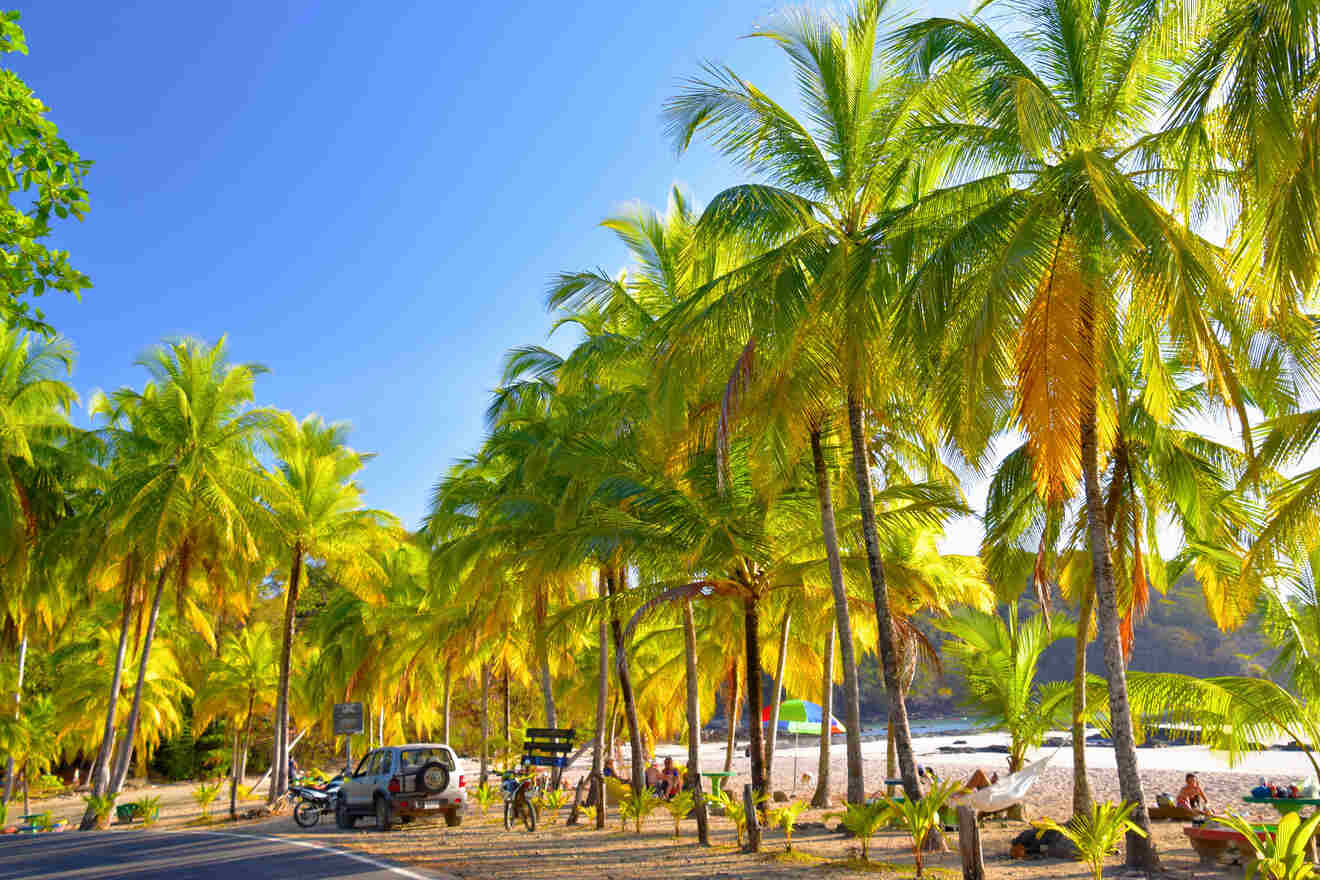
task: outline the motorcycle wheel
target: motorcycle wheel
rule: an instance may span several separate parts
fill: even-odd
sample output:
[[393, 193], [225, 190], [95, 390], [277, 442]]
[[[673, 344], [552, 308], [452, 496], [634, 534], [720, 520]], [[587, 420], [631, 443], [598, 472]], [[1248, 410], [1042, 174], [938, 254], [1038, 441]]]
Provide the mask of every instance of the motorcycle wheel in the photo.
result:
[[294, 810], [294, 818], [297, 824], [303, 828], [310, 828], [318, 824], [321, 813], [321, 806], [306, 800], [298, 802]]

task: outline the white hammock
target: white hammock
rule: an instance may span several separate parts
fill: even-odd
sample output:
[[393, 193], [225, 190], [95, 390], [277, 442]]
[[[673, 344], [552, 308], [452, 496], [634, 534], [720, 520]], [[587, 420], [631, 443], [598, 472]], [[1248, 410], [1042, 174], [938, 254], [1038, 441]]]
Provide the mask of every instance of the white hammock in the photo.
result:
[[966, 806], [978, 812], [995, 812], [1006, 809], [1023, 801], [1034, 783], [1057, 751], [986, 787], [951, 799], [954, 806]]

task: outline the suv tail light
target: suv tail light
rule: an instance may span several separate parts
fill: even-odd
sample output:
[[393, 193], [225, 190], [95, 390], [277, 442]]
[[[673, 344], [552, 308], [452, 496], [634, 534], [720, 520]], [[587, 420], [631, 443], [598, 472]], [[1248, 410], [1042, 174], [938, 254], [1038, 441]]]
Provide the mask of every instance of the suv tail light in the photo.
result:
[[391, 793], [399, 793], [401, 789], [400, 781], [396, 778], [391, 778], [388, 784], [388, 791]]
[[465, 787], [466, 783], [465, 779], [465, 775], [460, 774], [458, 783], [458, 787], [461, 788]]

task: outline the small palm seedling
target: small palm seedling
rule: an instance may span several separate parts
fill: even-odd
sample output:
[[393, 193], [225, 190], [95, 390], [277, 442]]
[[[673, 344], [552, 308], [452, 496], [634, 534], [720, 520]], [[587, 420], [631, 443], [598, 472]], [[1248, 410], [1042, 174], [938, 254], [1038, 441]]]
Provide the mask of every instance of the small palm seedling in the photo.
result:
[[104, 830], [109, 824], [109, 818], [115, 807], [115, 795], [109, 795], [99, 796], [91, 795], [84, 798], [95, 819], [95, 828]]
[[220, 794], [222, 784], [218, 781], [213, 783], [201, 782], [192, 793], [193, 798], [201, 810], [201, 814], [204, 819], [209, 819], [212, 804]]
[[869, 863], [869, 843], [874, 834], [890, 820], [890, 803], [883, 800], [877, 800], [858, 803], [845, 803], [845, 811], [827, 813], [825, 818], [840, 818], [842, 826], [854, 834], [860, 842], [862, 860]]
[[595, 824], [598, 806], [592, 805], [580, 807], [584, 820], [584, 827], [591, 827]]
[[929, 833], [940, 823], [940, 811], [949, 798], [963, 790], [963, 785], [955, 780], [934, 784], [920, 800], [910, 801], [904, 798], [881, 799], [887, 806], [887, 818], [903, 827], [908, 833], [912, 842], [917, 878], [923, 875], [921, 852]]
[[499, 795], [498, 789], [490, 785], [486, 782], [483, 782], [473, 790], [473, 796], [479, 807], [482, 817], [487, 816], [491, 806]]
[[553, 824], [560, 810], [567, 801], [567, 791], [555, 788], [547, 790], [536, 798], [536, 806], [539, 814], [545, 818], [545, 824]]
[[800, 802], [791, 803], [772, 809], [769, 815], [772, 824], [782, 829], [785, 833], [785, 844], [787, 852], [792, 852], [792, 835], [798, 816], [809, 807], [807, 802]]
[[1274, 833], [1261, 836], [1258, 829], [1234, 814], [1215, 818], [1245, 837], [1253, 850], [1253, 856], [1245, 866], [1244, 880], [1307, 880], [1315, 876], [1315, 868], [1309, 857], [1309, 844], [1320, 823], [1320, 813], [1312, 816], [1303, 823], [1296, 812], [1290, 812], [1281, 818]]
[[[1101, 880], [1104, 860], [1110, 854], [1116, 851], [1120, 842], [1127, 831], [1132, 831], [1144, 837], [1146, 833], [1128, 818], [1136, 805], [1132, 803], [1116, 804], [1112, 802], [1093, 803], [1091, 813], [1076, 816], [1066, 824], [1060, 824], [1049, 818], [1032, 823], [1041, 831], [1052, 830], [1058, 832], [1076, 847], [1079, 860], [1086, 862], [1090, 867], [1095, 880]], [[1254, 831], [1246, 835], [1250, 840], [1254, 839]]]
[[[747, 816], [743, 803], [725, 790], [721, 789], [712, 793], [708, 798], [711, 802], [720, 806], [725, 814], [734, 824], [739, 848], [743, 848], [747, 825]], [[753, 807], [761, 807], [767, 800], [766, 795], [760, 795], [753, 802]]]
[[665, 808], [669, 813], [674, 823], [673, 841], [677, 842], [679, 838], [681, 820], [690, 813], [694, 805], [694, 798], [691, 791], [681, 791], [664, 803]]
[[643, 821], [658, 807], [663, 803], [662, 799], [649, 789], [644, 787], [635, 792], [628, 790], [619, 798], [619, 811], [625, 826], [627, 821], [631, 820], [634, 824], [636, 834], [640, 835]]
[[144, 797], [135, 802], [136, 813], [142, 818], [144, 826], [150, 827], [155, 824], [159, 817], [161, 796], [152, 796], [150, 797]]

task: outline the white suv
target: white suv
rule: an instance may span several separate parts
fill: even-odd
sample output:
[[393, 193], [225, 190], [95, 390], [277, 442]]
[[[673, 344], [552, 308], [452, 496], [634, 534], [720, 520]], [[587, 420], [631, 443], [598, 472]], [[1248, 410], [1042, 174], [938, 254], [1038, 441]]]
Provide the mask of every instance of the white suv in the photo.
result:
[[419, 743], [378, 748], [365, 755], [354, 772], [343, 780], [336, 806], [336, 823], [340, 829], [351, 829], [362, 816], [374, 816], [379, 830], [387, 830], [397, 822], [408, 822], [415, 818], [443, 815], [448, 826], [459, 826], [466, 801], [466, 781], [462, 766], [453, 750], [445, 744]]

